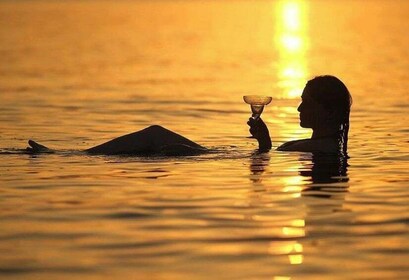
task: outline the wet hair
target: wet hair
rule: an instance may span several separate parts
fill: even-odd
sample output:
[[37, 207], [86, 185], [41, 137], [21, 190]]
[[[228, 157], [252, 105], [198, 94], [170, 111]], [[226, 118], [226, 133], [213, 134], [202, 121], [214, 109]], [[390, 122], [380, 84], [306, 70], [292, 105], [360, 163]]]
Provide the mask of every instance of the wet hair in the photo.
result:
[[349, 127], [350, 108], [352, 104], [352, 98], [349, 91], [343, 82], [334, 76], [328, 75], [318, 76], [308, 81], [306, 87], [308, 90], [312, 99], [318, 103], [324, 106], [325, 109], [333, 113], [330, 122], [339, 128], [337, 136], [341, 153], [347, 156], [347, 147]]

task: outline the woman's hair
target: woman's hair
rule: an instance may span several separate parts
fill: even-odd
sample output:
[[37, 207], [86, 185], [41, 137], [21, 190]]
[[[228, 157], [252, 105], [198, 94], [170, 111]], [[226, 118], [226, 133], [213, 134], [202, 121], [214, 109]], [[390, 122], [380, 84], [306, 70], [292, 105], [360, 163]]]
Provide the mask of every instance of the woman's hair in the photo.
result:
[[318, 76], [307, 82], [306, 88], [308, 88], [311, 97], [318, 103], [324, 106], [331, 113], [331, 123], [339, 128], [338, 140], [340, 147], [340, 151], [346, 155], [347, 151], [347, 147], [349, 127], [349, 122], [350, 108], [352, 104], [352, 98], [347, 88], [343, 82], [334, 76], [328, 75]]

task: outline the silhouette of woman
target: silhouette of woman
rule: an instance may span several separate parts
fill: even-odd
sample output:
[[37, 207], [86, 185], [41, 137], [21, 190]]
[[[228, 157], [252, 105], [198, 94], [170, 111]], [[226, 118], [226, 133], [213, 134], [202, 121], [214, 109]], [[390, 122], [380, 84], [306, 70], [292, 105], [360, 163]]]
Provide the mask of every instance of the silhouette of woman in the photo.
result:
[[[284, 151], [299, 151], [319, 153], [337, 153], [346, 155], [348, 137], [350, 108], [352, 100], [349, 92], [345, 85], [337, 78], [333, 76], [317, 76], [306, 84], [301, 97], [302, 101], [298, 108], [300, 115], [300, 125], [305, 128], [313, 128], [312, 138], [287, 142], [278, 147], [277, 150]], [[142, 130], [116, 138], [100, 145], [87, 149], [86, 152], [92, 154], [104, 154], [108, 155], [121, 154], [148, 155], [156, 154], [169, 155], [194, 155], [209, 152], [208, 149], [176, 133], [157, 125], [153, 125]], [[250, 118], [248, 122], [251, 134], [257, 139], [259, 146], [259, 151], [263, 152], [271, 149], [272, 145], [268, 129], [261, 117], [255, 120]], [[49, 149], [29, 139], [28, 152], [53, 152]]]
[[[325, 153], [338, 154], [347, 156], [347, 147], [349, 127], [349, 121], [350, 109], [352, 102], [352, 98], [347, 88], [342, 81], [333, 76], [327, 75], [323, 76], [319, 76], [307, 82], [301, 97], [302, 101], [298, 108], [300, 120], [300, 126], [306, 128], [311, 128], [313, 131], [311, 138], [287, 142], [278, 147], [277, 150], [282, 151], [298, 151], [318, 153]], [[250, 117], [248, 124], [250, 127], [250, 133], [258, 140], [259, 146], [259, 150], [264, 151], [271, 149], [271, 142], [268, 129], [261, 119], [254, 120]]]

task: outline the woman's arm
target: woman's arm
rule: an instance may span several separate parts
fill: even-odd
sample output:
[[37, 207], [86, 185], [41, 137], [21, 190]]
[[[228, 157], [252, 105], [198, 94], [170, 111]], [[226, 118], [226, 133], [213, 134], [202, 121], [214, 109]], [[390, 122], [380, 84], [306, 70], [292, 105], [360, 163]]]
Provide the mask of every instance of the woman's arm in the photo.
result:
[[[295, 151], [304, 152], [331, 153], [335, 153], [339, 152], [339, 146], [337, 140], [333, 137], [322, 137], [324, 138], [305, 139], [290, 141], [283, 144], [276, 149], [279, 151]], [[259, 151], [266, 151], [270, 150], [272, 146], [270, 137], [269, 132], [267, 127], [261, 118], [255, 120], [250, 118], [247, 124], [250, 126], [249, 132], [256, 138], [259, 144]]]

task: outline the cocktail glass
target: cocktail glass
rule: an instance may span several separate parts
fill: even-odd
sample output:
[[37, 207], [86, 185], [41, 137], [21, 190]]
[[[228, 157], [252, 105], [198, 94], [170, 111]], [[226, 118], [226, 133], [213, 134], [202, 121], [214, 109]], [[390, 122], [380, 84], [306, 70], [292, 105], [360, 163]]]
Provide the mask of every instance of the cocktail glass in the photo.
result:
[[267, 105], [272, 101], [272, 97], [266, 96], [250, 95], [246, 95], [248, 96], [243, 96], [244, 102], [250, 105], [251, 105], [252, 114], [252, 118], [255, 120], [259, 119], [263, 111], [265, 105]]

